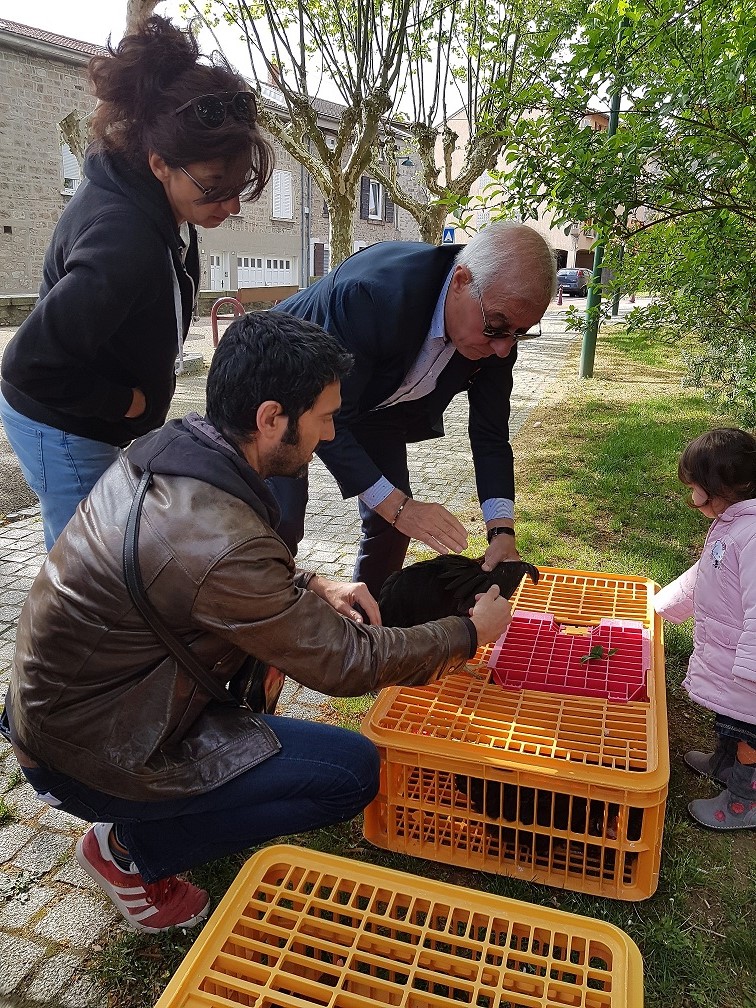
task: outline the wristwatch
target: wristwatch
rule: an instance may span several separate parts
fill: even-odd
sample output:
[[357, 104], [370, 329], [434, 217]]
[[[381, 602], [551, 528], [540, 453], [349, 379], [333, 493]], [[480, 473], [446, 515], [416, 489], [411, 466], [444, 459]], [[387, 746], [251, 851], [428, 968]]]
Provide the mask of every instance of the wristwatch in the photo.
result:
[[507, 526], [502, 526], [498, 527], [495, 527], [487, 531], [487, 539], [490, 545], [493, 538], [501, 534], [506, 534], [515, 537], [515, 533], [514, 529]]

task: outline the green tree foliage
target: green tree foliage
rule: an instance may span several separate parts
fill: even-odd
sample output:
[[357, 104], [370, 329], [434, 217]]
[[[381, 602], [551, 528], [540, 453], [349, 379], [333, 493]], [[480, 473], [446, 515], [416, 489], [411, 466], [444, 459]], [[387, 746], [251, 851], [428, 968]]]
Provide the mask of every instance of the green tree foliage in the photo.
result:
[[[518, 148], [497, 183], [526, 218], [546, 204], [562, 226], [589, 220], [610, 249], [605, 265], [615, 268], [615, 283], [627, 290], [644, 289], [656, 295], [655, 304], [635, 315], [632, 325], [690, 341], [691, 376], [740, 409], [745, 423], [756, 419], [751, 402], [756, 370], [751, 351], [755, 331], [756, 146], [756, 1], [724, 2], [712, 0], [597, 0], [590, 8], [565, 60], [553, 64], [543, 104], [517, 124]], [[619, 126], [612, 138], [586, 124], [585, 112], [606, 103], [607, 93], [620, 87], [622, 98]]]
[[[403, 72], [397, 103], [407, 120], [398, 131], [395, 122], [387, 124], [382, 143], [388, 155], [374, 161], [373, 174], [388, 188], [395, 203], [405, 208], [418, 222], [423, 240], [439, 243], [447, 213], [463, 209], [474, 183], [496, 168], [500, 154], [509, 148], [516, 125], [541, 94], [543, 77], [573, 31], [576, 8], [572, 1], [558, 4], [521, 0], [461, 0], [451, 4], [442, 0], [414, 0], [402, 62]], [[418, 193], [396, 169], [405, 136], [409, 141], [409, 152], [419, 157], [425, 192]]]
[[[323, 193], [329, 209], [332, 265], [352, 252], [352, 223], [361, 176], [367, 172], [383, 183], [395, 201], [417, 220], [423, 239], [438, 242], [447, 213], [466, 198], [477, 179], [494, 167], [519, 117], [532, 105], [547, 67], [573, 29], [575, 0], [547, 6], [532, 0], [356, 0], [260, 0], [207, 0], [202, 5], [191, 0], [185, 5], [213, 29], [223, 22], [236, 29], [246, 42], [259, 94], [271, 75], [277, 80], [282, 108], [261, 103], [261, 122], [291, 155], [310, 172]], [[311, 99], [322, 92], [338, 95], [342, 107], [335, 147], [327, 146]], [[397, 165], [407, 154], [420, 161], [421, 173], [397, 173]], [[452, 127], [454, 115], [464, 124], [460, 131]]]
[[[191, 0], [187, 5], [212, 30], [222, 22], [237, 30], [248, 47], [251, 70], [261, 98], [263, 84], [274, 81], [282, 106], [260, 101], [260, 121], [292, 157], [309, 171], [322, 191], [329, 210], [332, 266], [338, 264], [352, 252], [353, 218], [361, 176], [367, 171], [382, 121], [391, 111], [400, 73], [400, 59], [404, 46], [412, 0], [396, 0], [386, 5], [374, 0], [260, 0], [254, 3], [238, 0], [210, 0], [201, 7]], [[344, 102], [333, 147], [328, 146], [312, 102], [326, 77]]]

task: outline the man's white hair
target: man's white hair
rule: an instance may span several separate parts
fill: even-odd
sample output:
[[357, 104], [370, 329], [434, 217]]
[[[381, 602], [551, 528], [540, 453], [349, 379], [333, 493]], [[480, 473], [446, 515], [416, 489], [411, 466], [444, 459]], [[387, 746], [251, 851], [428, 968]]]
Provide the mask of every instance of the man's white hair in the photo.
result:
[[490, 291], [494, 300], [504, 296], [520, 297], [526, 300], [547, 304], [554, 295], [556, 288], [556, 264], [553, 251], [545, 239], [531, 227], [514, 221], [499, 221], [487, 225], [459, 252], [454, 264], [468, 268], [479, 292]]

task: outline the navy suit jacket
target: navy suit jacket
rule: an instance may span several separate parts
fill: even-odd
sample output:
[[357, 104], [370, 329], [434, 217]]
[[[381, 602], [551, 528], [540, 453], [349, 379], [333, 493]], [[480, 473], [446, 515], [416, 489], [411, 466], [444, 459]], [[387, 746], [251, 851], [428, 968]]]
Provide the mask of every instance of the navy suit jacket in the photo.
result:
[[[364, 492], [383, 475], [353, 435], [352, 428], [373, 408], [395, 392], [412, 366], [427, 335], [438, 299], [460, 247], [389, 241], [370, 246], [353, 255], [319, 281], [278, 304], [274, 309], [314, 322], [338, 338], [355, 359], [351, 373], [342, 381], [342, 408], [335, 421], [336, 435], [332, 442], [320, 444], [317, 453], [337, 481], [345, 498]], [[455, 395], [466, 389], [469, 400], [469, 433], [479, 501], [495, 497], [514, 498], [513, 458], [509, 440], [510, 397], [516, 352], [515, 347], [507, 358], [491, 357], [471, 362], [456, 351], [440, 375], [435, 389], [416, 404], [406, 440], [417, 441], [443, 435], [443, 411]]]

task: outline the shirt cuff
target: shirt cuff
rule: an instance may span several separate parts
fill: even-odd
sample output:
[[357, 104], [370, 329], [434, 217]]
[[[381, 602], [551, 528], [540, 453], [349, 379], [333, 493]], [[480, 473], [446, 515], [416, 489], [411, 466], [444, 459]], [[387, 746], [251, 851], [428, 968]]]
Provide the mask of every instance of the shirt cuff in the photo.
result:
[[481, 506], [484, 520], [486, 522], [498, 519], [514, 520], [514, 501], [504, 498], [490, 498], [483, 502]]
[[358, 495], [359, 499], [368, 507], [373, 509], [388, 497], [391, 492], [395, 489], [394, 485], [385, 477], [381, 477], [375, 484], [362, 493]]

